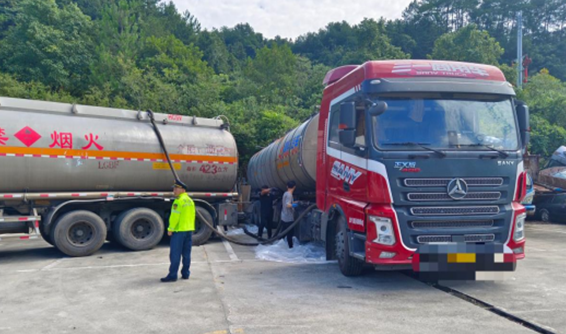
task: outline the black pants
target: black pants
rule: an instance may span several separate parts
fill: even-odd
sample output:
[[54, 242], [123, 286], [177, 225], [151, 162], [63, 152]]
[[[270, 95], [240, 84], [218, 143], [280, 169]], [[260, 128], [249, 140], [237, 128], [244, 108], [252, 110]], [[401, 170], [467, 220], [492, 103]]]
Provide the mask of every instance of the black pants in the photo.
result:
[[[287, 233], [285, 237], [286, 237], [289, 248], [293, 248], [293, 244], [294, 228]], [[282, 231], [283, 231], [289, 228], [293, 223], [294, 222], [288, 222], [282, 221]]]
[[263, 232], [264, 228], [267, 229], [267, 233], [269, 240], [272, 236], [272, 222], [273, 214], [271, 213], [262, 213], [258, 231], [258, 235], [261, 239]]

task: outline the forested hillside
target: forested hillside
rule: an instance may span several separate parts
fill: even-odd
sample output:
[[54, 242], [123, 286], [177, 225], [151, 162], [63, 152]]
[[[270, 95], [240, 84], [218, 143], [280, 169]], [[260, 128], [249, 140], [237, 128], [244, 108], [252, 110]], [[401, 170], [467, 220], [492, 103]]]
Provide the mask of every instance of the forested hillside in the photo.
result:
[[566, 144], [566, 85], [560, 80], [566, 80], [566, 0], [425, 0], [412, 2], [399, 20], [390, 21], [377, 17], [365, 19], [355, 26], [344, 22], [334, 22], [317, 32], [304, 34], [295, 40], [267, 39], [247, 24], [210, 31], [202, 29], [197, 18], [188, 13], [180, 13], [173, 4], [152, 0], [0, 0], [0, 95], [135, 109], [151, 109], [158, 112], [205, 116], [225, 115], [230, 119], [244, 163], [257, 150], [316, 111], [322, 92], [322, 80], [328, 69], [345, 64], [360, 64], [367, 60], [413, 58], [449, 59], [486, 63], [500, 66], [513, 84], [516, 77], [513, 63], [516, 55], [516, 12], [523, 9], [525, 25], [525, 51], [532, 59], [529, 82], [518, 94], [531, 106], [533, 129], [531, 152], [548, 155], [560, 144]]

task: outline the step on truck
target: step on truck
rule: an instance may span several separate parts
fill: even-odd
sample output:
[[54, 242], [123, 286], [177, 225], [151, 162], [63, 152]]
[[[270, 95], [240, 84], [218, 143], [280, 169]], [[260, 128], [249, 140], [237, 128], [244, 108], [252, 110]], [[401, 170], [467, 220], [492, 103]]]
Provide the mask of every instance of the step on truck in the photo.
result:
[[[218, 225], [234, 225], [238, 219], [235, 187], [238, 165], [238, 153], [235, 140], [229, 131], [229, 124], [219, 118], [211, 119], [168, 114], [154, 114], [150, 111], [137, 111], [0, 97], [0, 239], [10, 238], [31, 239], [41, 237], [69, 256], [85, 256], [95, 253], [108, 238], [131, 250], [147, 250], [157, 245], [164, 235], [171, 206], [173, 177], [171, 167], [189, 188], [189, 195], [194, 198], [198, 210], [205, 219]], [[212, 236], [213, 230], [198, 220], [193, 240], [196, 245], [205, 243]], [[171, 164], [158, 138], [159, 132], [170, 156]]]
[[528, 107], [515, 99], [515, 91], [498, 68], [479, 64], [439, 61], [396, 60], [392, 61], [371, 61], [359, 66], [345, 66], [329, 71], [324, 80], [325, 87], [319, 113], [254, 155], [249, 163], [248, 178], [254, 190], [265, 185], [285, 191], [287, 180], [297, 182], [296, 199], [307, 205], [316, 203], [317, 207], [295, 229], [301, 241], [318, 241], [325, 245], [328, 259], [337, 259], [342, 273], [346, 275], [359, 275], [364, 266], [372, 265], [379, 269], [412, 268], [417, 271], [426, 271], [422, 265], [431, 253], [444, 254], [444, 264], [439, 264], [448, 272], [466, 271], [472, 280], [494, 272], [515, 270], [516, 260], [524, 257], [525, 237], [524, 232], [525, 208], [520, 204], [525, 195], [527, 178], [523, 166], [523, 155], [529, 140]]

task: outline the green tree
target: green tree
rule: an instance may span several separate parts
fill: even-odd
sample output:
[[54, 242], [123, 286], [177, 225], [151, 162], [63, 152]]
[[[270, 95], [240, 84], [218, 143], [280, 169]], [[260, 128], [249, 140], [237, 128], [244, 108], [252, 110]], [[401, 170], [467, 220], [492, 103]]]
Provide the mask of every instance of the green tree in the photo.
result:
[[409, 55], [405, 54], [400, 48], [392, 45], [388, 36], [387, 35], [384, 20], [376, 21], [372, 19], [365, 19], [354, 28], [354, 35], [357, 41], [358, 47], [347, 52], [343, 57], [343, 63], [361, 64], [367, 61], [373, 60], [396, 59], [404, 59], [409, 57]]
[[93, 46], [91, 36], [92, 23], [89, 17], [83, 14], [74, 3], [59, 8], [54, 0], [23, 0], [17, 4], [14, 26], [9, 29], [5, 38], [0, 41], [0, 67], [6, 72], [15, 74], [19, 78], [26, 81], [40, 81], [54, 88], [67, 90], [75, 94], [84, 91], [90, 71], [89, 66], [92, 61]]
[[490, 37], [488, 32], [478, 30], [477, 26], [472, 24], [465, 27], [453, 33], [449, 33], [442, 36], [435, 42], [435, 46], [431, 56], [433, 59], [466, 61], [485, 64], [498, 65], [500, 57], [505, 51], [494, 38]]
[[37, 81], [23, 82], [19, 81], [11, 75], [0, 72], [0, 96], [6, 96], [10, 97], [30, 99], [72, 103], [78, 100], [74, 97], [67, 92], [63, 91], [54, 91], [49, 87]]
[[201, 26], [197, 19], [189, 12], [179, 13], [173, 2], [169, 1], [158, 4], [145, 2], [140, 16], [143, 17], [139, 25], [141, 34], [144, 39], [150, 36], [165, 37], [169, 35], [173, 35], [187, 45], [197, 42], [198, 36], [201, 30]]
[[300, 109], [300, 113], [296, 116], [300, 119], [305, 118], [318, 109], [315, 108], [320, 105], [322, 97], [323, 89], [322, 82], [325, 76], [331, 68], [321, 64], [313, 64], [310, 60], [305, 57], [300, 56], [296, 56], [297, 59], [294, 78], [295, 88], [295, 94], [298, 103], [295, 107]]
[[285, 133], [299, 125], [299, 121], [288, 116], [285, 113], [284, 106], [278, 106], [276, 107], [261, 111], [254, 125], [257, 130], [257, 143], [263, 147], [269, 145], [275, 139], [282, 137]]
[[267, 45], [267, 43], [262, 34], [255, 32], [253, 28], [248, 24], [239, 24], [232, 28], [224, 27], [220, 29], [220, 33], [229, 51], [244, 65], [248, 57], [255, 58], [257, 50], [258, 50]]
[[258, 51], [255, 59], [250, 59], [244, 71], [245, 76], [249, 81], [249, 85], [247, 94], [252, 94], [269, 103], [284, 103], [293, 96], [295, 83], [293, 75], [295, 71], [296, 59], [288, 45], [279, 46], [274, 43], [269, 47], [264, 47]]
[[238, 146], [240, 165], [245, 166], [251, 157], [262, 148], [268, 146], [273, 140], [282, 136], [288, 131], [298, 125], [300, 122], [286, 115], [285, 107], [281, 106], [271, 106], [259, 103], [255, 97], [248, 97], [225, 106], [224, 112], [229, 118], [231, 122], [231, 130], [237, 142]]
[[499, 66], [499, 69], [504, 73], [506, 80], [510, 83], [514, 85], [516, 85], [518, 73], [517, 72], [517, 66], [515, 65], [511, 66], [504, 64], [503, 64]]
[[417, 59], [425, 59], [433, 50], [435, 41], [442, 35], [451, 31], [450, 28], [442, 18], [440, 12], [433, 10], [427, 10], [427, 8], [421, 8], [423, 2], [415, 0], [410, 3], [403, 13], [403, 19], [388, 25], [388, 32], [393, 44], [398, 46], [403, 47], [402, 42], [408, 40], [403, 36], [400, 40], [398, 35], [403, 34], [407, 36], [415, 42], [415, 48], [411, 50], [412, 58]]
[[228, 73], [235, 69], [239, 69], [237, 60], [235, 58], [229, 51], [220, 34], [216, 31], [204, 31], [199, 34], [198, 39], [197, 46], [203, 51], [204, 57], [203, 59], [214, 69], [216, 73]]
[[143, 46], [141, 42], [142, 38], [140, 31], [140, 22], [142, 21], [141, 12], [143, 8], [143, 4], [141, 0], [118, 0], [109, 2], [102, 7], [101, 12], [101, 19], [97, 21], [97, 38], [100, 53], [108, 52], [113, 55], [119, 55], [127, 59], [134, 60]]
[[336, 22], [328, 24], [326, 28], [321, 30], [317, 33], [311, 33], [299, 37], [293, 46], [294, 52], [304, 56], [316, 63], [320, 63], [331, 67], [335, 67], [348, 64], [360, 64], [368, 60], [391, 59], [403, 59], [409, 56], [398, 47], [392, 45], [387, 33], [385, 20], [376, 21], [372, 19], [364, 19], [360, 24], [353, 26], [346, 22]]
[[0, 0], [0, 39], [4, 37], [9, 27], [10, 27], [14, 24], [16, 0]]
[[540, 115], [536, 114], [531, 116], [530, 122], [532, 128], [530, 145], [529, 149], [532, 154], [539, 154], [544, 157], [550, 157], [557, 148], [565, 143], [566, 143], [566, 130], [562, 127], [551, 123]]
[[203, 75], [211, 75], [212, 73], [206, 63], [202, 60], [203, 54], [198, 48], [192, 45], [186, 45], [174, 36], [171, 35], [163, 38], [155, 37], [150, 37], [145, 41], [143, 49], [139, 52], [139, 63], [142, 68], [149, 67], [155, 68], [164, 76], [174, 80], [178, 83], [195, 82]]
[[566, 85], [558, 79], [549, 74], [548, 70], [544, 70], [532, 77], [528, 84], [524, 86], [524, 88], [519, 97], [528, 103], [531, 113], [538, 115], [547, 120], [550, 124], [554, 124], [562, 127], [566, 126]]
[[[387, 22], [386, 27], [386, 33], [390, 40], [393, 45], [399, 47], [404, 52], [413, 56], [422, 48], [422, 44], [417, 48], [417, 43], [415, 39], [408, 31], [409, 22], [402, 20], [396, 20]], [[418, 40], [422, 43], [422, 40], [423, 39]], [[432, 50], [432, 45], [429, 49]]]

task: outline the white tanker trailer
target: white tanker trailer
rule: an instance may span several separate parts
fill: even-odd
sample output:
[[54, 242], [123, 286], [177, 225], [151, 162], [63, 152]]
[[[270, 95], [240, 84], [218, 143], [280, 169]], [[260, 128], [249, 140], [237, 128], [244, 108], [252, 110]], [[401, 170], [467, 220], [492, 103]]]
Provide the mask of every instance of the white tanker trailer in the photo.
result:
[[[107, 108], [0, 97], [0, 238], [15, 237], [23, 239], [37, 238], [41, 234], [44, 239], [69, 256], [85, 256], [96, 252], [107, 238], [113, 239], [125, 247], [134, 250], [151, 249], [162, 239], [171, 204], [173, 177], [171, 164], [181, 180], [190, 188], [189, 193], [195, 200], [199, 212], [208, 220], [220, 225], [232, 225], [237, 223], [237, 206], [234, 202], [238, 163], [238, 155], [236, 143], [226, 123], [219, 118], [214, 119]], [[193, 237], [194, 244], [203, 244], [211, 235], [213, 230], [197, 222], [197, 230]], [[158, 128], [171, 160], [170, 165], [156, 134], [154, 126]]]

